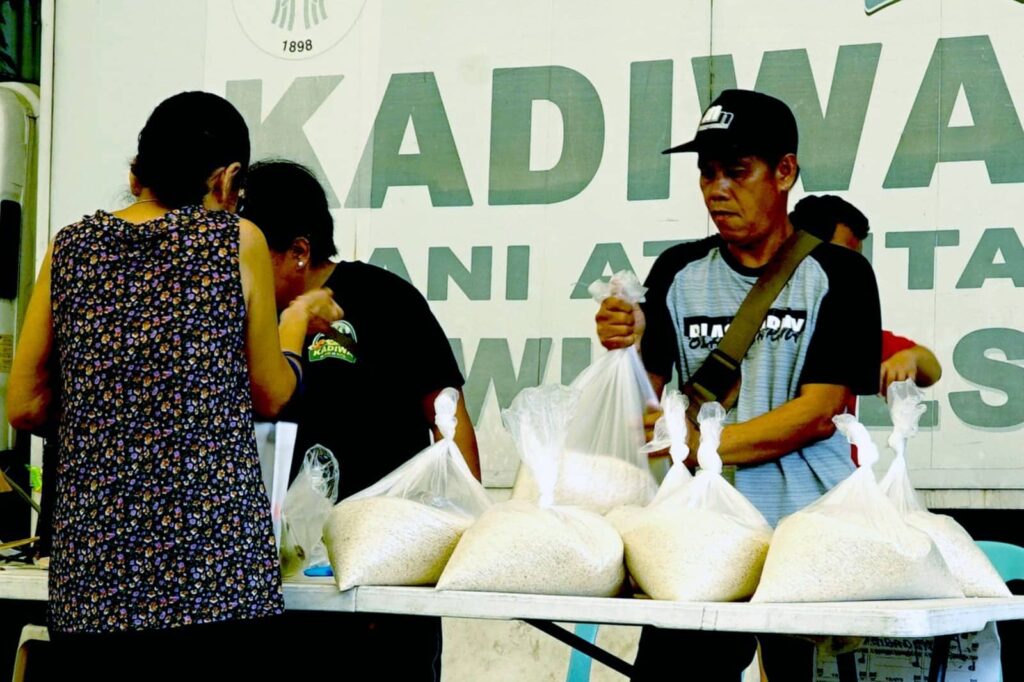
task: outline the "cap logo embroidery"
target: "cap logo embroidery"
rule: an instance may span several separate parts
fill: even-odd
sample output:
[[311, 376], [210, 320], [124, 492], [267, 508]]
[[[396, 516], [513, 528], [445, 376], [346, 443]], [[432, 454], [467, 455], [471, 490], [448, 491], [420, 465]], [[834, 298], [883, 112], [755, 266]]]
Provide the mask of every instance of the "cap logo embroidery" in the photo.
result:
[[728, 129], [733, 121], [734, 114], [727, 111], [723, 111], [721, 105], [716, 105], [709, 108], [704, 114], [698, 127], [698, 132], [711, 129]]

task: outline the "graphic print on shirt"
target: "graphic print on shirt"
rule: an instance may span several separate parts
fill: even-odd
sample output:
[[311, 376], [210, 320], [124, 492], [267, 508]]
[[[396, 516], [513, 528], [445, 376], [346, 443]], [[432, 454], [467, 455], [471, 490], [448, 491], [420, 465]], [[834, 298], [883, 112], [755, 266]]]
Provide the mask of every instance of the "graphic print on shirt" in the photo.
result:
[[328, 359], [337, 359], [354, 364], [357, 360], [357, 336], [354, 327], [347, 320], [339, 320], [332, 323], [330, 332], [316, 334], [308, 348], [309, 363], [316, 362]]
[[[785, 342], [798, 343], [807, 328], [807, 310], [771, 308], [768, 312], [758, 332], [754, 338], [754, 342]], [[734, 316], [688, 316], [683, 319], [683, 332], [690, 349], [713, 349], [717, 347], [732, 323]]]

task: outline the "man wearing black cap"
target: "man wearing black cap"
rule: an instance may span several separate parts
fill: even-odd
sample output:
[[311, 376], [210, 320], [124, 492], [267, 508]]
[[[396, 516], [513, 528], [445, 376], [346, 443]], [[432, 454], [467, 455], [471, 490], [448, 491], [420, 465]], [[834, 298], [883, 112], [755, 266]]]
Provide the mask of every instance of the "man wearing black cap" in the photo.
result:
[[[739, 396], [721, 435], [720, 453], [724, 464], [736, 466], [735, 485], [772, 524], [811, 503], [853, 471], [849, 445], [835, 430], [831, 417], [842, 412], [851, 395], [877, 393], [881, 330], [877, 287], [869, 263], [856, 252], [823, 243], [802, 260], [776, 299], [743, 361]], [[664, 153], [696, 152], [704, 201], [718, 235], [670, 248], [657, 259], [647, 279], [646, 302], [635, 308], [622, 300], [607, 299], [597, 316], [599, 338], [608, 349], [639, 343], [643, 361], [659, 394], [675, 370], [684, 385], [718, 344], [752, 285], [794, 231], [788, 219], [788, 196], [798, 177], [796, 121], [787, 105], [772, 97], [752, 91], [726, 90], [705, 110], [694, 139]], [[753, 638], [740, 635], [664, 631], [645, 628], [633, 679], [667, 679], [673, 667], [688, 679], [737, 682], [753, 651]], [[814, 679], [813, 646], [795, 639], [762, 637], [762, 655], [769, 678], [789, 682]]]

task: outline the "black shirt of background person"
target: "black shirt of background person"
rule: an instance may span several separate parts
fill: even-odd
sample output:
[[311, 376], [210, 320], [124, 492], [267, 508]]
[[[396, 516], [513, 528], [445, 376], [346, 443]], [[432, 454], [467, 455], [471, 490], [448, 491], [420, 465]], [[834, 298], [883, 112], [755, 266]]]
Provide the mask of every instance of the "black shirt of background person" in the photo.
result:
[[[422, 295], [412, 285], [386, 270], [360, 262], [340, 262], [326, 283], [344, 312], [339, 335], [306, 338], [303, 354], [304, 382], [302, 394], [293, 400], [281, 418], [299, 424], [291, 477], [299, 472], [306, 450], [318, 444], [332, 451], [340, 465], [339, 500], [372, 484], [429, 445], [431, 424], [424, 417], [423, 400], [426, 395], [449, 386], [459, 388], [464, 382], [448, 340]], [[350, 342], [337, 337], [353, 337]]]

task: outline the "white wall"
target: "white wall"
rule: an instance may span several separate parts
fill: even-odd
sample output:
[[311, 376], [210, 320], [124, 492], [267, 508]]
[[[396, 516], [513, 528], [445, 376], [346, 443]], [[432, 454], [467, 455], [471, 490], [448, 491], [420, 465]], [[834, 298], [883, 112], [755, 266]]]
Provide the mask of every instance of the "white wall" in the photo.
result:
[[[508, 485], [517, 463], [496, 416], [518, 387], [561, 378], [589, 359], [594, 303], [569, 297], [575, 283], [594, 275], [585, 265], [608, 244], [643, 276], [653, 261], [649, 241], [701, 237], [709, 233], [692, 158], [672, 158], [668, 195], [645, 200], [628, 197], [630, 142], [644, 140], [646, 126], [631, 127], [631, 116], [657, 108], [664, 83], [645, 88], [635, 69], [656, 60], [671, 68], [670, 141], [688, 140], [701, 108], [695, 67], [710, 54], [729, 57], [716, 67], [719, 78], [733, 74], [741, 88], [766, 80], [791, 92], [803, 129], [804, 184], [853, 143], [850, 181], [819, 183], [814, 191], [840, 193], [867, 211], [874, 228], [874, 254], [886, 326], [934, 348], [947, 373], [931, 394], [939, 419], [911, 444], [909, 458], [915, 481], [923, 488], [997, 492], [944, 496], [958, 504], [1018, 505], [1024, 480], [1019, 444], [1024, 420], [1024, 276], [1022, 162], [998, 157], [998, 150], [1019, 147], [1024, 69], [1018, 55], [1024, 12], [1020, 3], [903, 0], [868, 16], [860, 0], [783, 1], [753, 4], [739, 0], [660, 0], [600, 5], [580, 0], [497, 2], [327, 0], [327, 19], [304, 28], [305, 0], [294, 0], [298, 18], [291, 30], [272, 23], [272, 0], [175, 1], [141, 0], [57, 0], [52, 227], [122, 200], [135, 135], [158, 100], [183, 89], [200, 87], [230, 96], [247, 110], [258, 156], [282, 155], [317, 164], [344, 206], [335, 210], [342, 256], [377, 261], [396, 254], [463, 352], [471, 404], [478, 409], [486, 478], [491, 485]], [[561, 201], [498, 205], [490, 198], [495, 170], [493, 145], [509, 133], [500, 120], [509, 104], [493, 100], [495, 78], [506, 70], [552, 65], [571, 72], [595, 92], [603, 118], [600, 161], [585, 188]], [[421, 155], [439, 169], [437, 148], [453, 145], [473, 205], [441, 207], [425, 186], [401, 186], [396, 173], [379, 208], [354, 207], [376, 165], [360, 163], [369, 142], [405, 128], [399, 161]], [[939, 162], [931, 177], [913, 187], [894, 187], [887, 181], [906, 135], [924, 145], [929, 136], [914, 135], [914, 112], [937, 110], [927, 85], [934, 72], [956, 102], [949, 119], [939, 123], [950, 139], [984, 129], [995, 132], [966, 146], [968, 160]], [[531, 171], [542, 171], [560, 160], [566, 136], [558, 106], [541, 98], [532, 103]], [[572, 135], [594, 133], [593, 103], [577, 92], [578, 111], [566, 116]], [[938, 232], [957, 244], [912, 253], [896, 242]], [[407, 89], [391, 102], [401, 118], [371, 130], [389, 87], [398, 83]], [[463, 286], [442, 269], [446, 257], [471, 270], [475, 283]], [[851, 139], [836, 121], [858, 105], [866, 110]], [[529, 274], [508, 264], [508, 254], [529, 246]], [[315, 46], [308, 54], [287, 51], [295, 39]], [[973, 284], [962, 276], [971, 269], [993, 275]], [[578, 171], [586, 161], [578, 149], [567, 164]], [[416, 92], [436, 97], [409, 107]], [[458, 184], [447, 175], [438, 181], [444, 190]], [[546, 96], [557, 99], [566, 92], [556, 85]], [[509, 293], [527, 284], [525, 299]], [[785, 60], [782, 75], [766, 73]], [[869, 88], [856, 96], [858, 78]]]
[[100, 208], [118, 207], [126, 203], [128, 167], [135, 150], [136, 137], [151, 110], [164, 98], [182, 90], [202, 89], [206, 35], [206, 0], [57, 0], [55, 24], [53, 149], [52, 156], [51, 225], [52, 231]]

